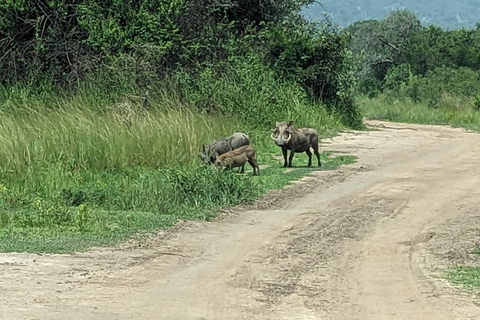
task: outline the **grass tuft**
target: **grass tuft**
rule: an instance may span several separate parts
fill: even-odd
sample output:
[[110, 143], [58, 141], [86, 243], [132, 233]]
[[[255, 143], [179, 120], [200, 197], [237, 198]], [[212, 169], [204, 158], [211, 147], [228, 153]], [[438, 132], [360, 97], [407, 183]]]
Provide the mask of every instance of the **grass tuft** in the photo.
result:
[[445, 275], [447, 279], [452, 283], [456, 285], [460, 285], [467, 289], [474, 290], [478, 290], [480, 287], [480, 268], [478, 267], [461, 266], [457, 266], [446, 271]]

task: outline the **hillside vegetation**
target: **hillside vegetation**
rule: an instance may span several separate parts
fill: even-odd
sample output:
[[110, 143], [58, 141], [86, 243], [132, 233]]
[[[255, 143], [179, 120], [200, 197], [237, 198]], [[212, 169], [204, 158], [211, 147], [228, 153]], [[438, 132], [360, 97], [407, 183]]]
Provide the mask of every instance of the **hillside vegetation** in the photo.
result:
[[[281, 187], [290, 181], [319, 168], [301, 168], [284, 174], [280, 162], [275, 156], [281, 153], [268, 136], [276, 121], [293, 120], [295, 125], [315, 127], [322, 136], [328, 136], [345, 127], [361, 127], [361, 116], [354, 102], [348, 37], [328, 24], [315, 26], [297, 14], [306, 0], [258, 1], [137, 0], [133, 1], [3, 1], [0, 5], [0, 161], [0, 251], [43, 251], [70, 252], [171, 226], [179, 219], [211, 219], [219, 208], [251, 201], [269, 189]], [[247, 167], [244, 175], [220, 171], [201, 164], [198, 155], [203, 145], [236, 132], [246, 132], [258, 150], [259, 163], [271, 165], [257, 177], [252, 177]], [[329, 157], [329, 153], [323, 153], [324, 170], [353, 160], [347, 156]], [[295, 165], [306, 166], [306, 155], [297, 155]]]
[[435, 25], [445, 29], [469, 28], [474, 28], [478, 20], [480, 13], [480, 7], [478, 2], [473, 0], [462, 0], [452, 1], [438, 0], [433, 2], [425, 1], [403, 0], [377, 0], [373, 1], [365, 0], [322, 0], [321, 4], [315, 3], [301, 10], [307, 19], [322, 19], [326, 12], [333, 23], [346, 27], [360, 20], [381, 19], [393, 10], [408, 10], [416, 14], [422, 24], [426, 26], [431, 25]]
[[396, 121], [410, 121], [419, 123], [442, 124], [450, 124], [474, 129], [479, 127], [480, 121], [480, 53], [478, 49], [480, 44], [480, 29], [465, 30], [461, 29], [446, 31], [436, 26], [423, 27], [414, 13], [407, 11], [393, 11], [383, 19], [357, 22], [345, 29], [353, 35], [349, 46], [353, 54], [358, 82], [356, 84], [357, 100], [368, 117]]

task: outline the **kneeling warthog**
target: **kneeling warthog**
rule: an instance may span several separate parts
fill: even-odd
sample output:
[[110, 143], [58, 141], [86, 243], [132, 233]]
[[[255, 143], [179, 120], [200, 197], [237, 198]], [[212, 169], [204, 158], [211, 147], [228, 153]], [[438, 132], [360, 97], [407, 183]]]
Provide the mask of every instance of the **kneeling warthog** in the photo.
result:
[[284, 159], [284, 167], [287, 167], [287, 151], [290, 150], [290, 154], [288, 163], [288, 167], [292, 167], [292, 161], [295, 153], [301, 153], [305, 152], [309, 156], [308, 167], [310, 167], [312, 163], [312, 152], [310, 151], [310, 147], [312, 148], [318, 160], [318, 166], [321, 167], [321, 162], [319, 152], [319, 145], [318, 144], [319, 140], [317, 131], [312, 128], [303, 128], [297, 129], [292, 126], [293, 121], [286, 122], [276, 122], [276, 129], [272, 129], [271, 137], [277, 146], [281, 147]]
[[225, 153], [219, 156], [216, 160], [214, 164], [217, 169], [223, 167], [226, 169], [231, 169], [237, 167], [243, 167], [247, 161], [252, 166], [253, 170], [253, 175], [257, 174], [260, 175], [260, 171], [259, 166], [255, 157], [256, 155], [256, 148], [250, 145], [246, 145], [231, 151]]
[[[206, 146], [204, 145], [202, 146], [202, 150], [200, 154], [200, 159], [206, 164], [210, 163], [214, 164], [217, 157], [229, 151], [231, 151], [243, 146], [250, 144], [250, 139], [247, 135], [243, 133], [237, 132], [230, 136], [216, 141], [211, 144]], [[242, 172], [245, 170], [242, 166]]]

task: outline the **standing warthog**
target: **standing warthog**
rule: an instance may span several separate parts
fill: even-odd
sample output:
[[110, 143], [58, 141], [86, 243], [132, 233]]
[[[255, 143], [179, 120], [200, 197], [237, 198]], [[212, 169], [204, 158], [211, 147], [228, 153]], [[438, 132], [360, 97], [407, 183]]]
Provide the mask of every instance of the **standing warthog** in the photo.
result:
[[[237, 132], [230, 136], [214, 142], [212, 144], [205, 146], [204, 144], [202, 147], [202, 151], [200, 154], [200, 158], [205, 164], [211, 163], [215, 163], [217, 157], [225, 153], [246, 145], [250, 145], [250, 139], [247, 134]], [[245, 172], [243, 166], [241, 172]]]
[[257, 174], [260, 175], [260, 169], [255, 157], [256, 155], [256, 148], [250, 145], [246, 145], [231, 151], [225, 153], [219, 156], [216, 160], [214, 164], [217, 169], [223, 167], [227, 169], [232, 169], [236, 167], [243, 167], [247, 161], [252, 166], [253, 170], [253, 175]]
[[310, 167], [312, 162], [312, 152], [310, 151], [310, 147], [312, 148], [318, 160], [318, 166], [321, 166], [318, 141], [319, 140], [317, 131], [312, 128], [303, 128], [297, 129], [292, 126], [293, 121], [289, 121], [287, 122], [276, 122], [276, 129], [272, 129], [271, 137], [277, 146], [281, 147], [284, 159], [284, 167], [287, 167], [287, 151], [290, 150], [290, 154], [289, 158], [288, 167], [292, 167], [292, 160], [295, 153], [301, 153], [305, 152], [309, 158], [308, 167]]

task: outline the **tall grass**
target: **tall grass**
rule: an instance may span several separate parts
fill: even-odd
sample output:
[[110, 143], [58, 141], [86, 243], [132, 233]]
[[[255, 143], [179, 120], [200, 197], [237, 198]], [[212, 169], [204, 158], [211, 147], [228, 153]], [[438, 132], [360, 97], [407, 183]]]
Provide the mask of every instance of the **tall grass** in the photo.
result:
[[89, 169], [93, 170], [112, 169], [133, 166], [142, 166], [157, 168], [164, 166], [191, 165], [194, 161], [202, 143], [218, 136], [227, 135], [231, 132], [239, 129], [239, 122], [232, 117], [223, 116], [207, 117], [184, 108], [175, 110], [168, 108], [161, 108], [140, 112], [138, 108], [122, 112], [114, 110], [101, 115], [83, 106], [67, 103], [63, 107], [52, 109], [41, 108], [33, 109], [23, 106], [20, 113], [1, 112], [2, 121], [0, 125], [0, 160], [4, 165], [0, 170], [3, 176], [13, 174], [23, 175], [27, 170], [33, 171], [57, 162], [67, 162], [78, 169]]
[[[291, 180], [317, 169], [300, 169], [284, 174], [280, 162], [275, 156], [281, 154], [269, 137], [275, 121], [292, 120], [298, 126], [308, 125], [316, 128], [322, 136], [330, 136], [342, 128], [339, 119], [326, 111], [321, 105], [312, 105], [301, 91], [297, 92], [284, 84], [275, 89], [276, 100], [271, 100], [270, 88], [279, 84], [268, 82], [253, 91], [249, 83], [261, 86], [261, 82], [235, 77], [223, 84], [221, 95], [210, 82], [199, 83], [204, 95], [216, 98], [207, 100], [191, 91], [183, 96], [175, 91], [160, 90], [151, 94], [147, 104], [124, 98], [125, 94], [113, 93], [100, 86], [87, 86], [73, 94], [57, 93], [49, 95], [30, 91], [19, 86], [9, 90], [0, 90], [0, 190], [0, 251], [36, 251], [67, 252], [121, 239], [137, 234], [172, 226], [178, 218], [197, 219], [209, 219], [215, 216], [218, 209], [253, 200], [270, 189], [282, 187]], [[211, 166], [201, 164], [198, 155], [203, 145], [237, 131], [246, 132], [258, 150], [258, 163], [272, 166], [263, 170], [261, 177], [252, 177], [249, 170], [243, 175], [216, 170]], [[330, 159], [326, 152], [322, 157], [323, 169], [352, 161], [351, 157], [341, 156]], [[201, 103], [215, 103], [222, 108], [215, 112], [203, 107]], [[306, 165], [306, 157], [299, 155], [295, 160], [298, 165]], [[258, 94], [242, 94], [237, 85], [249, 90]], [[269, 107], [249, 113], [247, 108], [261, 108], [264, 103]]]

